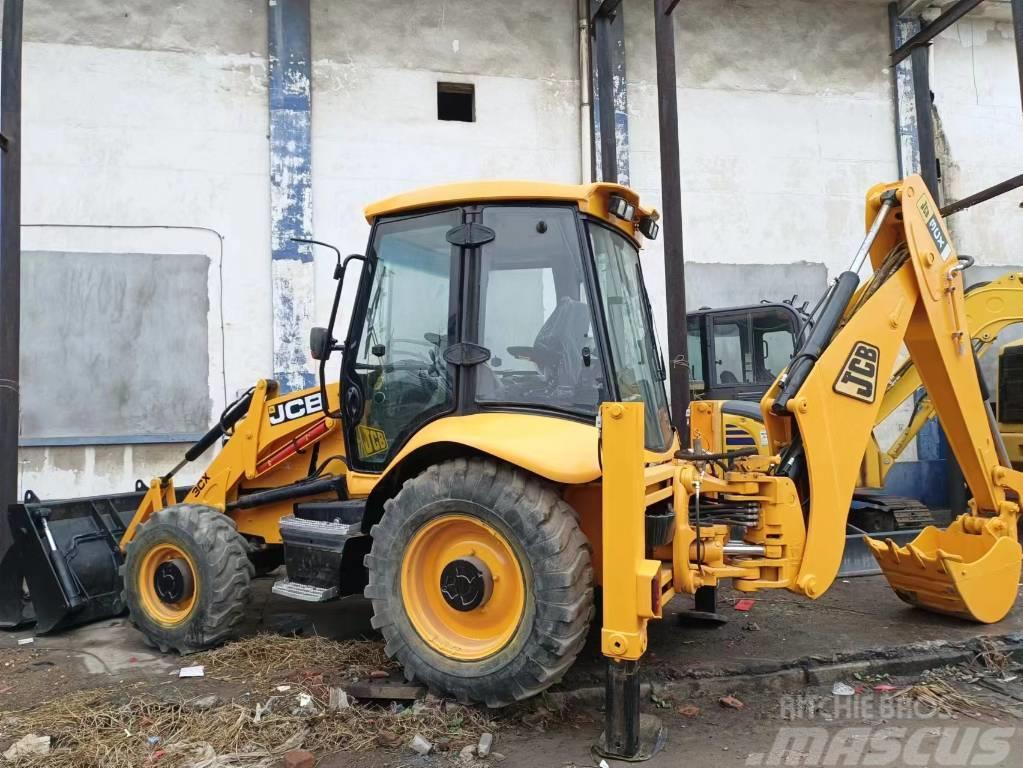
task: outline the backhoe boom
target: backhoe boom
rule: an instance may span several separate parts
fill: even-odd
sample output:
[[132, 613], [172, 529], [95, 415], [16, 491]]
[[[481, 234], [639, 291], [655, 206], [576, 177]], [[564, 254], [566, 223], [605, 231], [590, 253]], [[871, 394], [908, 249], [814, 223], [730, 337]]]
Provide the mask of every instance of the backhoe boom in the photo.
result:
[[[874, 273], [857, 288], [855, 270], [845, 273], [823, 308], [815, 332], [760, 402], [771, 455], [749, 455], [749, 451], [702, 458], [698, 451], [676, 454], [671, 474], [661, 464], [630, 472], [617, 465], [636, 461], [637, 451], [623, 448], [641, 441], [642, 405], [625, 403], [603, 405], [604, 584], [621, 578], [622, 560], [633, 560], [635, 581], [622, 581], [622, 590], [605, 590], [603, 650], [611, 659], [636, 660], [645, 648], [645, 621], [661, 614], [662, 603], [677, 592], [691, 593], [729, 577], [741, 592], [781, 587], [816, 599], [832, 585], [841, 564], [847, 516], [865, 450], [882, 406], [884, 391], [905, 344], [973, 493], [970, 510], [943, 532], [930, 526], [906, 547], [868, 540], [884, 572], [900, 599], [931, 610], [993, 623], [1006, 616], [1015, 599], [1022, 564], [1016, 526], [1023, 474], [1004, 465], [975, 364], [964, 303], [962, 267], [933, 200], [919, 176], [902, 182], [874, 187], [867, 196], [867, 246]], [[630, 536], [625, 528], [640, 525], [662, 499], [672, 498], [675, 524], [671, 542], [647, 541], [646, 553], [634, 546], [643, 529]], [[717, 514], [740, 514], [755, 509], [755, 523], [746, 525], [742, 541], [730, 541], [730, 525], [703, 522]], [[670, 563], [671, 582], [660, 577]]]

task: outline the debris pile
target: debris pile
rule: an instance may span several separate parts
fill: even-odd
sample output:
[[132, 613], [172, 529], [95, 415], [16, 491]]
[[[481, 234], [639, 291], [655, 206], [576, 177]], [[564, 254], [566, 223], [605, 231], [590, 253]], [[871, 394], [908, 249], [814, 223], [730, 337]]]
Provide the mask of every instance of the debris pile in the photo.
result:
[[[432, 751], [452, 750], [456, 756], [464, 746], [478, 747], [482, 735], [492, 731], [495, 725], [483, 711], [432, 697], [413, 702], [368, 703], [323, 680], [332, 676], [367, 677], [375, 670], [391, 668], [378, 643], [338, 643], [322, 638], [287, 638], [262, 634], [201, 655], [207, 678], [244, 682], [250, 690], [232, 700], [206, 695], [174, 700], [148, 693], [135, 694], [126, 703], [124, 690], [114, 687], [76, 692], [21, 711], [0, 713], [0, 745], [20, 746], [12, 755], [11, 765], [56, 768], [133, 768], [150, 765], [171, 768], [272, 768], [288, 760], [297, 767], [308, 761], [307, 755], [429, 744]], [[278, 684], [282, 678], [293, 680], [289, 685]]]

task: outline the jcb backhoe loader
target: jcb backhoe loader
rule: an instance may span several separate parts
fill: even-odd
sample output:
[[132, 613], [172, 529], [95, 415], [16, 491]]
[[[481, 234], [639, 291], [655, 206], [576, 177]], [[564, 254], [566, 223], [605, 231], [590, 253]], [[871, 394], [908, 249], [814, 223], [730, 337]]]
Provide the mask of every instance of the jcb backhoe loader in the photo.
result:
[[[322, 600], [362, 592], [373, 602], [373, 623], [408, 676], [457, 699], [498, 706], [535, 695], [559, 679], [580, 651], [594, 612], [594, 587], [603, 585], [602, 651], [609, 659], [607, 752], [638, 755], [636, 663], [646, 650], [647, 625], [673, 596], [730, 579], [741, 592], [779, 587], [815, 599], [827, 590], [840, 567], [849, 502], [887, 381], [905, 342], [973, 491], [971, 510], [943, 531], [929, 527], [909, 546], [870, 542], [898, 597], [926, 609], [984, 622], [998, 622], [1013, 606], [1022, 563], [1016, 528], [1023, 474], [1010, 468], [982, 395], [967, 331], [960, 262], [923, 181], [913, 178], [869, 190], [865, 244], [826, 297], [800, 350], [760, 402], [770, 451], [677, 452], [640, 268], [639, 239], [656, 235], [656, 217], [628, 188], [610, 184], [477, 183], [425, 189], [368, 206], [372, 231], [366, 255], [339, 260], [337, 292], [327, 328], [312, 334], [312, 353], [320, 362], [320, 387], [281, 394], [273, 381], [261, 381], [189, 455], [230, 432], [227, 443], [191, 489], [174, 489], [172, 472], [153, 481], [120, 540], [125, 605], [146, 639], [163, 650], [191, 651], [224, 641], [240, 621], [253, 572], [251, 553], [282, 546], [287, 575], [273, 590], [299, 599]], [[73, 597], [90, 598], [72, 543], [58, 534], [63, 506], [34, 502], [17, 507], [12, 519], [23, 560], [65, 562]], [[355, 261], [363, 264], [348, 334], [339, 342], [332, 333], [345, 274]], [[327, 384], [326, 366], [340, 352], [340, 384]], [[869, 255], [875, 273], [860, 287], [857, 272]], [[730, 525], [703, 521], [732, 517], [745, 533], [732, 541]]]
[[[813, 318], [791, 301], [695, 311], [688, 315], [690, 354], [698, 399], [692, 403], [691, 431], [693, 438], [699, 438], [707, 451], [735, 450], [756, 446], [763, 455], [769, 450], [758, 403], [775, 378], [773, 370], [786, 366]], [[923, 428], [936, 414], [927, 395], [916, 400], [910, 419], [885, 451], [874, 433], [869, 441], [850, 513], [850, 523], [865, 532], [914, 530], [933, 522], [929, 509], [918, 501], [881, 492], [889, 471]], [[997, 279], [972, 286], [965, 293], [965, 310], [973, 348], [978, 360], [990, 351], [1004, 330], [1023, 322], [1023, 274], [1007, 273]], [[907, 358], [896, 370], [886, 388], [878, 416], [878, 425], [886, 420], [921, 387], [921, 380], [912, 360]], [[1015, 400], [1023, 404], [1023, 388], [999, 386], [1006, 407]], [[1013, 432], [1003, 430], [1003, 442], [1012, 443]]]

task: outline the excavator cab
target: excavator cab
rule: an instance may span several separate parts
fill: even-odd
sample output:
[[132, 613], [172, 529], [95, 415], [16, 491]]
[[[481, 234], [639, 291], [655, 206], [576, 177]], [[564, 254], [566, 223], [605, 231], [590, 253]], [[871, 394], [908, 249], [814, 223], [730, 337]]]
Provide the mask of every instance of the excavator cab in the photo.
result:
[[805, 304], [798, 308], [793, 301], [777, 302], [762, 301], [758, 304], [721, 308], [702, 308], [687, 314], [688, 350], [691, 366], [691, 388], [696, 400], [737, 400], [757, 404], [777, 377], [788, 365], [800, 341], [800, 337], [808, 319]]
[[998, 399], [997, 403], [999, 427], [1009, 460], [1016, 469], [1023, 469], [1023, 341], [1007, 345], [1000, 351], [998, 369]]

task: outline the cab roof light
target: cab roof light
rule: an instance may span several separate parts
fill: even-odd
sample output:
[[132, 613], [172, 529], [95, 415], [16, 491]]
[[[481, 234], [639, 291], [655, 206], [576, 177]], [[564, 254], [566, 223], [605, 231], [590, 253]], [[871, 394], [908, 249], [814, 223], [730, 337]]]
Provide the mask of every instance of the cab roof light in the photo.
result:
[[650, 240], [655, 240], [659, 233], [659, 225], [654, 216], [643, 216], [638, 223], [638, 228], [641, 234], [646, 238]]
[[620, 219], [631, 222], [635, 214], [635, 206], [622, 197], [617, 195], [610, 195], [608, 203], [608, 209], [610, 214]]

